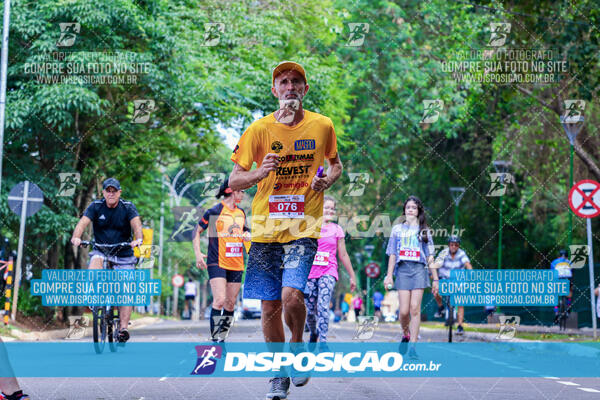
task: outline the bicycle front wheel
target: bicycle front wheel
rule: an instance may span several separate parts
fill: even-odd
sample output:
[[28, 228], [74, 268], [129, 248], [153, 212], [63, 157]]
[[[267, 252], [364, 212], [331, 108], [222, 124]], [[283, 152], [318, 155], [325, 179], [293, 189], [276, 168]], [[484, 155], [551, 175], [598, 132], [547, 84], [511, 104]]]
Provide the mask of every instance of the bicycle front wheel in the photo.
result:
[[93, 314], [93, 335], [94, 349], [97, 354], [101, 354], [103, 352], [107, 336], [106, 311], [106, 307], [97, 307], [96, 311]]
[[565, 297], [561, 297], [560, 303], [559, 314], [559, 329], [563, 331], [566, 330], [566, 324], [568, 316], [567, 313], [566, 301]]
[[107, 335], [109, 343], [109, 347], [111, 352], [116, 352], [117, 350], [118, 339], [119, 329], [119, 320], [118, 307], [111, 307], [108, 313], [107, 324]]

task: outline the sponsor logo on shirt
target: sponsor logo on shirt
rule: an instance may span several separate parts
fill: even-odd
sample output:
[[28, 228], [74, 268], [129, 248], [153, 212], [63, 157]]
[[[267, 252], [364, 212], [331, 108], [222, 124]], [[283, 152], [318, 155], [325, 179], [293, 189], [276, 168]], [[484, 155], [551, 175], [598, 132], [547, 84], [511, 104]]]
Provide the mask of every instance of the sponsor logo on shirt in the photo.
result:
[[99, 220], [104, 220], [107, 218], [102, 214], [99, 218]]
[[314, 139], [304, 139], [300, 140], [296, 140], [294, 143], [294, 150], [296, 151], [309, 150], [313, 150], [316, 148], [315, 141]]
[[271, 144], [271, 150], [275, 152], [275, 153], [279, 153], [283, 148], [283, 146], [280, 141], [276, 141]]
[[310, 167], [310, 165], [306, 165], [302, 166], [282, 167], [278, 167], [276, 172], [276, 176], [283, 176], [298, 175], [307, 174]]
[[307, 187], [309, 186], [308, 182], [298, 182], [294, 183], [278, 183], [274, 185], [274, 190], [277, 191], [283, 188], [284, 189], [295, 188], [295, 189]]
[[239, 145], [236, 145], [236, 146], [233, 151], [234, 154], [237, 154], [238, 148], [239, 150]]
[[284, 156], [278, 157], [278, 161], [281, 162], [288, 162], [303, 161], [308, 160], [313, 161], [314, 159], [314, 153], [310, 153], [306, 154], [289, 154]]

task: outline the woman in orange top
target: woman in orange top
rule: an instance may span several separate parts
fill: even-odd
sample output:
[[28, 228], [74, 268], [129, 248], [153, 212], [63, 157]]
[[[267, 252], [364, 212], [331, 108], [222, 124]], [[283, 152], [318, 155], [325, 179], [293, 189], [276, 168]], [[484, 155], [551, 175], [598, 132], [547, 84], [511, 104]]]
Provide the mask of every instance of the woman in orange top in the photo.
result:
[[[213, 341], [223, 341], [227, 335], [233, 319], [235, 303], [239, 292], [244, 268], [243, 253], [244, 241], [250, 241], [249, 230], [245, 223], [246, 216], [244, 211], [236, 205], [242, 201], [244, 195], [244, 191], [232, 191], [226, 178], [219, 190], [216, 198], [225, 197], [222, 201], [206, 211], [199, 223], [194, 236], [193, 243], [197, 267], [208, 271], [213, 299], [210, 321], [211, 337]], [[200, 251], [200, 234], [208, 228], [209, 242], [207, 256]]]

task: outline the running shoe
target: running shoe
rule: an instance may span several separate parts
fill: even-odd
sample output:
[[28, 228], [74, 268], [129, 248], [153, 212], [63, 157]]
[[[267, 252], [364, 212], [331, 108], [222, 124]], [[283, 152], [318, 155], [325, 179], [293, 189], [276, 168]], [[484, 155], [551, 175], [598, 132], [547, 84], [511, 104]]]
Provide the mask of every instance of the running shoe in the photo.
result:
[[408, 344], [410, 340], [410, 336], [408, 335], [404, 335], [402, 338], [402, 339], [399, 346], [399, 350], [400, 354], [405, 354], [408, 348]]
[[30, 399], [29, 395], [23, 393], [22, 390], [20, 390], [10, 395], [6, 395], [5, 393], [1, 392], [0, 396], [0, 400], [30, 400]]
[[326, 342], [319, 342], [319, 346], [318, 347], [319, 353], [330, 352], [332, 352], [331, 351], [328, 346]]
[[457, 335], [462, 335], [464, 334], [464, 330], [462, 325], [458, 325], [457, 330]]
[[318, 333], [311, 333], [310, 336], [309, 340], [308, 349], [310, 352], [314, 352], [317, 345], [318, 340], [319, 336]]
[[408, 353], [408, 356], [410, 360], [418, 360], [418, 356], [415, 347], [411, 347]]
[[266, 395], [266, 400], [282, 400], [286, 399], [289, 392], [290, 382], [290, 377], [276, 377], [271, 379], [270, 380], [271, 386], [269, 391]]
[[119, 331], [118, 339], [119, 343], [125, 344], [123, 343], [125, 343], [129, 340], [130, 336], [126, 328]]
[[[299, 374], [292, 367], [292, 376], [291, 381], [296, 387], [300, 387], [305, 385], [309, 382], [310, 378], [310, 372], [303, 372], [301, 376], [296, 375]], [[290, 348], [292, 352], [296, 355], [306, 351], [306, 349], [303, 343], [290, 342]]]

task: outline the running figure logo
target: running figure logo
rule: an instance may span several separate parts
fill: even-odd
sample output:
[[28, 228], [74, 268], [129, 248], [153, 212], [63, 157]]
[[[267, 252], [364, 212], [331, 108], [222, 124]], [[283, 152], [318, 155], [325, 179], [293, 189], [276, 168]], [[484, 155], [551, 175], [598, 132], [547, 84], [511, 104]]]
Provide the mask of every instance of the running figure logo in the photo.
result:
[[159, 256], [160, 252], [160, 245], [150, 245], [144, 244], [139, 246], [140, 250], [140, 257], [136, 268], [141, 269], [146, 269], [153, 268], [155, 261], [155, 259]]
[[349, 173], [348, 174], [350, 182], [348, 189], [345, 196], [362, 196], [365, 190], [367, 184], [369, 183], [370, 177], [369, 173]]
[[369, 23], [348, 23], [350, 33], [349, 38], [345, 46], [351, 47], [355, 47], [362, 46], [366, 37], [366, 35], [369, 31]]
[[146, 123], [150, 118], [151, 113], [155, 110], [155, 104], [154, 100], [148, 99], [146, 100], [134, 100], [134, 113], [132, 119], [132, 123]]
[[443, 111], [444, 103], [441, 99], [436, 99], [434, 100], [423, 100], [424, 111], [420, 123], [429, 124], [433, 123], [437, 121], [442, 111]]
[[576, 269], [583, 268], [586, 264], [589, 252], [589, 245], [570, 245], [569, 248], [571, 256], [569, 261], [571, 269]]
[[90, 326], [89, 322], [89, 318], [86, 316], [69, 316], [69, 330], [65, 338], [66, 339], [82, 339], [84, 336], [85, 328]]
[[61, 34], [56, 44], [57, 47], [71, 47], [75, 42], [78, 33], [80, 33], [80, 23], [72, 22], [67, 23], [59, 23]]
[[509, 34], [511, 30], [511, 23], [491, 23], [490, 25], [491, 35], [487, 45], [491, 47], [499, 47], [504, 45]]
[[304, 253], [305, 249], [303, 245], [299, 245], [282, 245], [285, 253], [283, 259], [283, 263], [281, 268], [290, 269], [296, 268], [299, 266], [301, 257]]
[[368, 340], [372, 338], [374, 334], [374, 332], [378, 325], [379, 318], [376, 316], [359, 316], [357, 325], [354, 336], [353, 335], [353, 340]]
[[215, 370], [217, 361], [215, 360], [222, 358], [222, 350], [221, 346], [195, 346], [196, 351], [198, 355], [198, 358], [196, 366], [190, 375], [207, 375], [212, 374]]
[[500, 329], [496, 339], [501, 340], [510, 340], [514, 338], [516, 331], [516, 327], [520, 325], [520, 316], [499, 316], [500, 324]]
[[211, 334], [211, 338], [223, 342], [226, 340], [230, 332], [232, 325], [234, 321], [234, 317], [226, 315], [218, 315], [212, 317], [214, 324], [214, 330]]
[[201, 46], [208, 47], [212, 47], [218, 45], [220, 41], [221, 35], [224, 31], [225, 25], [222, 23], [205, 23], [204, 26], [205, 27], [204, 40]]
[[178, 225], [174, 226], [172, 235], [170, 236], [169, 241], [188, 241], [192, 240], [192, 234], [200, 216], [197, 208], [193, 207], [174, 207], [172, 210], [175, 218], [175, 220]]
[[579, 122], [581, 117], [583, 117], [583, 113], [585, 109], [586, 103], [584, 100], [565, 100], [564, 103], [565, 108], [565, 112], [563, 116], [564, 123], [574, 123]]
[[[440, 268], [443, 263], [445, 257], [447, 256], [448, 252], [448, 245], [442, 244], [438, 244], [440, 245], [434, 245], [434, 258], [435, 262], [429, 267], [436, 268]], [[424, 268], [428, 268], [427, 264]]]
[[80, 173], [59, 173], [60, 186], [57, 195], [59, 197], [69, 197], [74, 195], [76, 187], [80, 181]]
[[490, 173], [491, 185], [489, 190], [486, 196], [491, 197], [495, 197], [502, 196], [505, 194], [508, 184], [514, 183], [514, 177], [509, 173]]
[[222, 173], [204, 173], [204, 179], [205, 183], [201, 195], [203, 196], [210, 197], [215, 196], [218, 192], [220, 186], [226, 175]]

